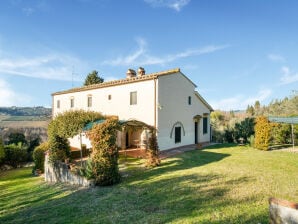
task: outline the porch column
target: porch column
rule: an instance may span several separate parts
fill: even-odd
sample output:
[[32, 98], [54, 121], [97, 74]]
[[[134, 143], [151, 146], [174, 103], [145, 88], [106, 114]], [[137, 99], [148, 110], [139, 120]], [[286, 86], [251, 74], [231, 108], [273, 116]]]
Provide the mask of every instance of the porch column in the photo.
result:
[[122, 127], [121, 136], [121, 148], [122, 150], [126, 149], [126, 127]]

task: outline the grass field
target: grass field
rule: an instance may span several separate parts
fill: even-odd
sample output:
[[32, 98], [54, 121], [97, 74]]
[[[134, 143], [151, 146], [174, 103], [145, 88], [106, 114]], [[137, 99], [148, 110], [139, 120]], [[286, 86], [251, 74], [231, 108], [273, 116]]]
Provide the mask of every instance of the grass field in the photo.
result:
[[79, 189], [62, 185], [51, 185], [44, 183], [42, 177], [32, 177], [30, 168], [26, 168], [0, 173], [0, 223], [153, 223], [268, 223], [268, 198], [272, 196], [296, 202], [298, 201], [298, 154], [286, 152], [272, 151], [268, 152], [260, 151], [244, 146], [240, 147], [229, 145], [216, 145], [203, 150], [192, 151], [162, 161], [162, 166], [149, 170], [142, 167], [142, 161], [134, 159], [128, 160], [126, 164], [121, 160], [121, 172], [126, 173], [120, 185], [109, 187], [97, 187], [93, 189]]
[[39, 128], [37, 127], [47, 128], [48, 125], [50, 121], [50, 118], [42, 116], [16, 116], [4, 115], [0, 115], [0, 127], [11, 128], [15, 128], [34, 127]]

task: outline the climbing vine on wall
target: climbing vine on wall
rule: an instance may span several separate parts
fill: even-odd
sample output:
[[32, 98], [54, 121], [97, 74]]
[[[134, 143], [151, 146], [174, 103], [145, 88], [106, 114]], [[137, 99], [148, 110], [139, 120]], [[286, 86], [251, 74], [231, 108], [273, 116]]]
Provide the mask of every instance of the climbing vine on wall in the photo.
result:
[[101, 114], [102, 113], [92, 111], [76, 110], [72, 111], [67, 111], [63, 113], [57, 115], [50, 123], [48, 127], [48, 134], [49, 136], [58, 135], [58, 136], [67, 138], [72, 137], [78, 134], [88, 122], [91, 122], [97, 120], [106, 118]]
[[72, 137], [78, 134], [82, 131], [83, 127], [89, 122], [105, 118], [101, 113], [90, 111], [77, 110], [73, 111], [68, 111], [60, 114], [55, 117], [50, 123], [48, 127], [49, 149], [49, 159], [52, 163], [58, 160], [62, 160], [62, 161], [70, 156], [70, 149], [69, 144], [67, 138]]

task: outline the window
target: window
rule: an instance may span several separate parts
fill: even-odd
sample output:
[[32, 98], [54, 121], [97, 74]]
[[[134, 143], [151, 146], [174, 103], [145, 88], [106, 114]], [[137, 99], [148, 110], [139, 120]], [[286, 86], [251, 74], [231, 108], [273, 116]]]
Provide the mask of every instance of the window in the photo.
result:
[[136, 91], [134, 92], [130, 92], [130, 105], [136, 105], [137, 103], [137, 92]]
[[70, 101], [70, 107], [73, 108], [74, 106], [74, 98], [71, 98]]
[[57, 107], [59, 110], [60, 106], [60, 100], [57, 100]]
[[188, 96], [188, 105], [191, 105], [191, 96]]
[[175, 127], [175, 143], [180, 143], [181, 141], [181, 127]]
[[111, 100], [112, 98], [112, 96], [110, 95], [108, 95], [108, 100]]
[[92, 96], [90, 95], [88, 95], [87, 101], [87, 105], [88, 107], [92, 107]]
[[203, 134], [204, 134], [208, 133], [208, 117], [203, 117]]

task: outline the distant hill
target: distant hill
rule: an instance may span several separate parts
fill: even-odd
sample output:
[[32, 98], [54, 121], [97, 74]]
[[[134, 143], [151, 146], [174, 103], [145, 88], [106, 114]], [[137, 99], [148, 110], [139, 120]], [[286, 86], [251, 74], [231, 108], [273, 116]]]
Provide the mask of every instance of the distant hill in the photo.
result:
[[38, 137], [43, 141], [46, 141], [47, 137], [47, 128], [50, 121], [51, 120], [52, 110], [51, 108], [39, 107], [0, 107], [0, 139], [1, 136], [5, 143], [8, 139], [9, 133], [14, 133], [16, 132], [23, 133], [28, 141], [31, 139]]
[[52, 111], [52, 109], [51, 108], [39, 107], [0, 107], [0, 115], [19, 116], [27, 116], [46, 117], [51, 117]]

